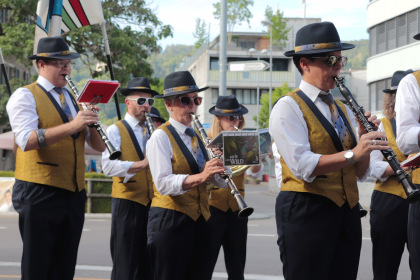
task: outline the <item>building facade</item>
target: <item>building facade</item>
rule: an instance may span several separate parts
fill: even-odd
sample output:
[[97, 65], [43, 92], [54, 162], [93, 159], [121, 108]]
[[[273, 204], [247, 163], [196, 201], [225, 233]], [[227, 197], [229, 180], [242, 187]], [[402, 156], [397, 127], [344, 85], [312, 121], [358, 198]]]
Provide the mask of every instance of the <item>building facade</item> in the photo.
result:
[[[276, 87], [281, 87], [285, 82], [290, 88], [295, 88], [300, 82], [300, 75], [293, 65], [292, 59], [284, 56], [284, 52], [294, 48], [295, 32], [306, 24], [322, 21], [318, 18], [288, 18], [287, 23], [290, 30], [288, 36], [288, 40], [282, 48], [272, 45], [272, 59], [273, 63], [271, 76], [269, 69], [262, 71], [227, 71], [226, 76], [227, 94], [234, 94], [237, 98], [239, 102], [247, 107], [249, 111], [245, 116], [246, 128], [256, 128], [257, 124], [252, 118], [256, 116], [261, 104], [257, 104], [262, 95], [268, 93], [270, 88], [270, 82], [273, 92]], [[182, 68], [191, 72], [200, 88], [208, 85], [209, 89], [199, 95], [204, 97], [202, 106], [199, 107], [197, 112], [202, 123], [209, 125], [213, 116], [207, 112], [216, 102], [219, 95], [219, 36], [209, 44], [204, 45], [192, 56], [187, 58]], [[249, 61], [262, 60], [269, 63], [270, 59], [270, 40], [267, 32], [233, 32], [231, 35], [231, 40], [227, 45], [227, 63], [243, 61]], [[249, 49], [255, 49], [254, 53]]]
[[374, 0], [369, 2], [367, 9], [367, 29], [369, 34], [370, 48], [370, 55], [367, 61], [367, 82], [369, 87], [368, 108], [372, 111], [382, 111], [383, 105], [383, 94], [382, 90], [390, 87], [391, 78], [394, 72], [398, 70], [406, 70], [411, 69], [415, 71], [420, 69], [420, 42], [413, 39], [413, 36], [420, 32], [420, 1], [402, 0], [398, 1], [398, 3], [394, 0]]

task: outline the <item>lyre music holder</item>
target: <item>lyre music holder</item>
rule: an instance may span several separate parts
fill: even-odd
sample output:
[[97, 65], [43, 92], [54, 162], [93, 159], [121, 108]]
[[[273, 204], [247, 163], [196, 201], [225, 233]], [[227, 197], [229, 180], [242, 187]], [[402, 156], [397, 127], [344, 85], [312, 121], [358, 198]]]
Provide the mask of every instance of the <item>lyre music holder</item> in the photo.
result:
[[108, 103], [113, 96], [120, 85], [119, 81], [111, 81], [97, 80], [89, 79], [86, 83], [82, 90], [80, 95], [78, 98], [78, 102], [83, 103], [89, 103], [93, 105], [100, 103]]

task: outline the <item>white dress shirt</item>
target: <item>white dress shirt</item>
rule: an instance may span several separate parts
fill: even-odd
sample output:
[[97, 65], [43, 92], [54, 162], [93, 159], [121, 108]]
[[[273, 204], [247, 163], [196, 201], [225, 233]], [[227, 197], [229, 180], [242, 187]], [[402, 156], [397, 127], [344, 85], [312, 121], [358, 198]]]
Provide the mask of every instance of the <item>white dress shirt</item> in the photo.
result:
[[397, 141], [397, 145], [404, 154], [410, 154], [419, 152], [420, 150], [418, 142], [418, 138], [420, 131], [420, 91], [418, 83], [414, 75], [413, 74], [409, 74], [402, 79], [399, 84], [397, 89], [395, 109], [396, 115]]
[[[11, 96], [6, 107], [13, 133], [14, 133], [16, 144], [24, 151], [31, 132], [38, 129], [39, 119], [37, 112], [36, 103], [33, 94], [26, 88], [20, 87]], [[54, 90], [55, 86], [42, 76], [38, 76], [37, 82], [48, 92], [48, 90], [60, 106], [61, 103], [59, 97], [61, 95]], [[77, 114], [69, 95], [65, 94], [66, 101], [70, 108], [73, 119], [76, 115]]]
[[281, 156], [279, 153], [275, 142], [273, 142], [272, 145], [272, 149], [275, 165], [275, 172], [277, 185], [279, 189], [281, 188], [282, 178], [282, 168], [280, 160]]
[[[277, 146], [281, 155], [294, 176], [307, 182], [311, 183], [316, 177], [310, 177], [318, 163], [319, 159], [322, 155], [312, 152], [310, 147], [308, 130], [306, 122], [298, 104], [290, 96], [285, 96], [278, 101], [272, 110], [269, 122], [269, 131]], [[323, 115], [332, 123], [330, 110], [328, 105], [321, 100], [318, 96], [321, 90], [302, 80], [299, 87], [314, 103]], [[346, 105], [346, 110], [352, 125], [356, 130], [356, 122], [350, 109]], [[357, 133], [355, 133], [356, 139], [358, 139]], [[364, 181], [365, 177], [359, 179]]]
[[[387, 180], [389, 178], [387, 177], [382, 177], [382, 176], [386, 170], [389, 165], [387, 161], [384, 161], [384, 157], [382, 153], [378, 150], [375, 150], [371, 152], [370, 157], [369, 170], [370, 176], [383, 182]], [[380, 131], [384, 132], [384, 128], [382, 122], [381, 122], [379, 126], [378, 131]]]
[[[149, 160], [149, 167], [156, 187], [160, 194], [165, 195], [179, 195], [187, 192], [182, 189], [182, 185], [185, 179], [191, 175], [187, 174], [173, 174], [171, 158], [173, 158], [173, 149], [168, 136], [162, 129], [156, 129], [147, 143], [146, 148], [146, 153]], [[171, 118], [170, 117], [169, 121], [176, 131], [192, 155], [193, 153], [191, 141], [191, 137], [184, 133], [188, 127], [177, 121]], [[212, 183], [223, 188], [227, 187], [226, 183], [218, 176], [213, 176]]]
[[[136, 173], [129, 174], [128, 171], [134, 163], [134, 161], [130, 161], [112, 160], [109, 159], [109, 151], [106, 149], [102, 154], [102, 168], [105, 175], [111, 177], [125, 177], [125, 182], [130, 178], [134, 176]], [[124, 118], [132, 129], [142, 151], [145, 156], [145, 149], [146, 143], [148, 136], [148, 132], [143, 138], [143, 132], [144, 128], [140, 126], [139, 121], [128, 113], [127, 112]], [[107, 132], [108, 138], [113, 145], [119, 151], [121, 147], [121, 138], [118, 127], [115, 124], [108, 127]]]

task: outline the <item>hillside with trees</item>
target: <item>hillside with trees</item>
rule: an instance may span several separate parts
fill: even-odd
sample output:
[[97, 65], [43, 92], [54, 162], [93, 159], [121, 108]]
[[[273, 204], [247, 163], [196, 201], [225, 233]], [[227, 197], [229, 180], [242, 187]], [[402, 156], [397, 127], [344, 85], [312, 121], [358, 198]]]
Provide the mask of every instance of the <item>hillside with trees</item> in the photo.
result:
[[363, 40], [349, 41], [345, 43], [355, 44], [353, 45], [357, 46], [353, 49], [344, 51], [343, 54], [344, 55], [348, 57], [348, 61], [346, 66], [343, 70], [350, 70], [348, 69], [357, 70], [366, 69], [366, 63], [367, 59], [369, 56], [369, 40], [365, 39]]

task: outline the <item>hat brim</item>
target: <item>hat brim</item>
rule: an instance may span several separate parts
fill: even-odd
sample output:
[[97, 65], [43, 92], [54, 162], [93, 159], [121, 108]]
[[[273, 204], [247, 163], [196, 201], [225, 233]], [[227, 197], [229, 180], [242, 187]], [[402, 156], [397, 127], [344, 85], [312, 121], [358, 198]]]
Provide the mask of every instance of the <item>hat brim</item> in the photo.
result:
[[288, 51], [283, 54], [287, 57], [299, 56], [303, 56], [315, 54], [327, 53], [336, 51], [347, 50], [355, 48], [355, 45], [346, 43], [342, 43], [340, 47], [334, 48], [321, 49], [317, 49], [301, 51], [296, 53], [295, 50]]
[[420, 33], [414, 36], [412, 37], [416, 40], [420, 40]]
[[242, 105], [240, 105], [242, 110], [228, 113], [224, 113], [216, 111], [215, 108], [217, 106], [214, 106], [209, 109], [209, 113], [214, 114], [212, 115], [225, 116], [234, 116], [243, 115], [248, 113], [248, 109]]
[[34, 55], [29, 56], [29, 60], [40, 59], [76, 59], [80, 57], [80, 54], [76, 53], [71, 53], [67, 55], [45, 56], [40, 56], [36, 54]]
[[382, 91], [385, 93], [393, 94], [396, 94], [397, 90], [385, 89]]
[[162, 118], [152, 114], [150, 114], [150, 116], [153, 120], [153, 118], [158, 119], [156, 120], [162, 123], [162, 124], [166, 122], [166, 120]]
[[167, 94], [165, 94], [158, 96], [154, 96], [157, 98], [168, 98], [173, 96], [185, 94], [193, 92], [199, 92], [207, 90], [210, 87], [203, 87], [205, 88], [198, 89], [194, 89], [183, 91], [176, 92]]
[[157, 95], [161, 95], [159, 93], [151, 89], [140, 89], [126, 88], [122, 88], [121, 87], [120, 92], [123, 96], [128, 96], [130, 93], [137, 92], [147, 93], [152, 95], [152, 97], [157, 97]]

